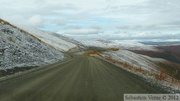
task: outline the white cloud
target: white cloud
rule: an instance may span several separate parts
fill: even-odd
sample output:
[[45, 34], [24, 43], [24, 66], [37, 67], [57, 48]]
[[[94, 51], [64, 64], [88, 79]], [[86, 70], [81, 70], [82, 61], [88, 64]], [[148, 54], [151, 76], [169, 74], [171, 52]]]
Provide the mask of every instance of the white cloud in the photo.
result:
[[41, 27], [44, 25], [43, 18], [41, 15], [35, 15], [31, 17], [30, 17], [27, 22], [30, 26]]

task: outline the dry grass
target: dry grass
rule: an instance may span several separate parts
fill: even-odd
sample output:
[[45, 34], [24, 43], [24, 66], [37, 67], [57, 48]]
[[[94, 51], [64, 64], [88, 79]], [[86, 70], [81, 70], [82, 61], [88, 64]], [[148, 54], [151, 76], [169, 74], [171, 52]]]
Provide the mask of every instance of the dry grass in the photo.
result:
[[100, 56], [101, 58], [101, 55], [99, 53], [113, 51], [118, 51], [120, 49], [114, 48], [109, 48], [107, 49], [94, 50], [90, 50], [83, 53], [85, 54], [82, 55], [89, 56]]

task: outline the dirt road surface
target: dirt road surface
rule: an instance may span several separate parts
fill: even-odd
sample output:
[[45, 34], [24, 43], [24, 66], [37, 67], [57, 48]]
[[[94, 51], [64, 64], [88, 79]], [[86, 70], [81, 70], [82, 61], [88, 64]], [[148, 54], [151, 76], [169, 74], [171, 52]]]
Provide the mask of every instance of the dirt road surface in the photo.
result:
[[78, 56], [64, 62], [56, 63], [45, 68], [41, 69], [19, 76], [14, 77], [0, 82], [0, 101], [123, 101], [123, 94], [146, 93], [159, 93], [163, 92], [156, 88], [149, 85], [139, 78], [135, 76], [116, 66], [97, 58], [93, 57], [82, 56]]

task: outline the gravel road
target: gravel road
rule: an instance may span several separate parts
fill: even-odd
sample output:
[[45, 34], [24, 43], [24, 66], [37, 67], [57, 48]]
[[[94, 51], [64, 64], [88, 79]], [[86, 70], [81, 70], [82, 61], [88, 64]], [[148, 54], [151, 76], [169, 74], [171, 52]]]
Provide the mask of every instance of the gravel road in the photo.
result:
[[31, 72], [5, 80], [0, 82], [0, 101], [123, 101], [123, 94], [142, 93], [161, 93], [161, 91], [156, 88], [149, 85], [139, 78], [114, 65], [100, 59], [94, 57], [80, 56], [75, 57], [66, 61], [53, 64], [48, 66], [48, 67]]

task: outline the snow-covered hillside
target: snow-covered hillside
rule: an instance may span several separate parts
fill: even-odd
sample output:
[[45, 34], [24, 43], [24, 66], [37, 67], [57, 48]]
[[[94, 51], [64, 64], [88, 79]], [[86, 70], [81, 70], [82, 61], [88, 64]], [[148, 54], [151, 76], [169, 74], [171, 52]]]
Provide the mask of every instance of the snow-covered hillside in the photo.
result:
[[156, 50], [153, 46], [149, 45], [145, 45], [136, 41], [130, 40], [90, 40], [86, 41], [83, 41], [81, 42], [87, 46], [99, 47], [106, 48], [117, 48], [122, 49], [137, 50]]
[[49, 63], [56, 62], [54, 61], [60, 60], [64, 58], [64, 55], [58, 51], [54, 49], [51, 48], [36, 37], [26, 32], [7, 22], [0, 19], [0, 70], [4, 70], [9, 69], [16, 67], [23, 67], [38, 66], [43, 65]]
[[157, 71], [158, 66], [156, 64], [159, 62], [163, 62], [166, 60], [156, 58], [152, 58], [147, 56], [138, 54], [125, 50], [118, 50], [120, 51], [109, 52], [105, 52], [101, 53], [102, 56], [111, 58], [116, 60], [119, 61], [130, 64], [130, 65], [141, 68], [141, 69], [150, 71], [153, 70]]
[[132, 73], [142, 77], [149, 82], [153, 84], [160, 85], [164, 88], [170, 88], [169, 91], [175, 90], [179, 90], [179, 83], [180, 85], [179, 78], [180, 64], [174, 63], [164, 59], [160, 58], [154, 58], [147, 56], [134, 53], [127, 50], [119, 50], [117, 51], [113, 51], [103, 52], [99, 53], [101, 58], [114, 64]]
[[62, 35], [51, 32], [39, 30], [39, 29], [27, 26], [19, 26], [19, 27], [32, 34], [44, 42], [50, 45], [56, 49], [60, 51], [61, 51], [65, 52], [70, 50], [71, 49], [78, 47], [83, 47], [83, 44], [73, 39], [63, 36]]

